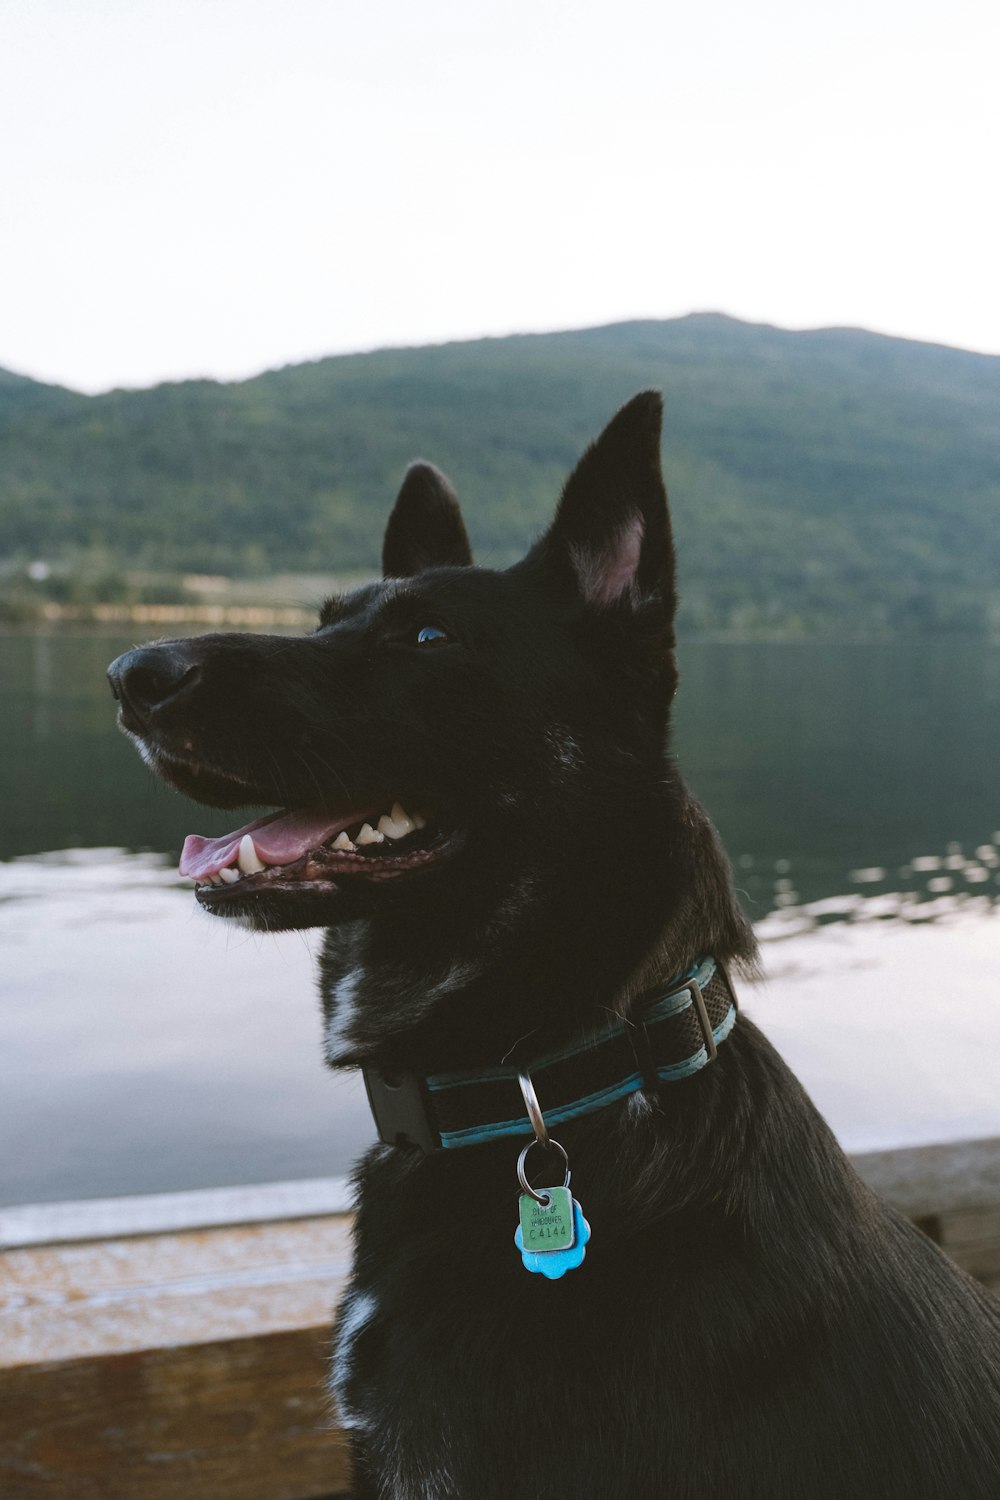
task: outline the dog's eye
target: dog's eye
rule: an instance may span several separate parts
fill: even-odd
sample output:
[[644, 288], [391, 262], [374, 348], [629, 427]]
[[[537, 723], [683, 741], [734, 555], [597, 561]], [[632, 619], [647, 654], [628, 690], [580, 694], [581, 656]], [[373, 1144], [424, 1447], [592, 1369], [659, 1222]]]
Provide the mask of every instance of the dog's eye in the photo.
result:
[[423, 647], [428, 646], [437, 646], [447, 644], [449, 640], [447, 633], [438, 627], [431, 625], [427, 625], [419, 629], [416, 639], [416, 644]]

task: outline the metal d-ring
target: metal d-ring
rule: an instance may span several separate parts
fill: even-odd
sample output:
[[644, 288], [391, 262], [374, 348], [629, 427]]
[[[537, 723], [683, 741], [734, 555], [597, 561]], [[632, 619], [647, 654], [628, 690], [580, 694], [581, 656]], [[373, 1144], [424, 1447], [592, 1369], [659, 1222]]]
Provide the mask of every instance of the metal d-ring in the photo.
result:
[[536, 1191], [530, 1184], [527, 1179], [524, 1168], [528, 1153], [535, 1145], [544, 1144], [559, 1152], [563, 1159], [565, 1170], [565, 1177], [562, 1185], [565, 1189], [570, 1185], [571, 1175], [567, 1153], [560, 1143], [550, 1136], [544, 1143], [537, 1138], [527, 1143], [520, 1153], [517, 1164], [517, 1175], [519, 1183], [523, 1191], [528, 1194], [537, 1202], [543, 1205], [547, 1204], [550, 1200], [544, 1189], [540, 1192]]
[[519, 1071], [518, 1079], [527, 1113], [537, 1141], [544, 1145], [549, 1145], [549, 1134], [539, 1102], [530, 1076], [527, 1071]]

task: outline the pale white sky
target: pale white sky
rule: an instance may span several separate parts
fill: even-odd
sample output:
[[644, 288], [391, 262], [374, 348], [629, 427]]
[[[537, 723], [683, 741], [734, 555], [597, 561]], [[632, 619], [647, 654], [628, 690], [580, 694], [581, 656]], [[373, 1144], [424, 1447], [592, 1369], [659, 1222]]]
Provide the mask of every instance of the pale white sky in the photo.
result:
[[175, 0], [5, 0], [0, 10], [0, 366], [89, 390], [202, 374], [231, 377], [325, 353], [711, 309], [794, 327], [843, 323], [1000, 353], [1000, 209], [997, 194], [1000, 7], [992, 0], [699, 0]]

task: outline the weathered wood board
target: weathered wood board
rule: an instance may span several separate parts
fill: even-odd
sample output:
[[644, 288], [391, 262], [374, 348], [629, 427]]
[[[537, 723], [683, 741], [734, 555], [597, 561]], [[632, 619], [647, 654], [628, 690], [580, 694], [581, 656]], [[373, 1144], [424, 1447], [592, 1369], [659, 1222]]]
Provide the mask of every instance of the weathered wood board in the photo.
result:
[[301, 1500], [348, 1489], [345, 1443], [335, 1429], [324, 1384], [333, 1311], [342, 1291], [349, 1256], [350, 1220], [329, 1218], [6, 1251], [0, 1258], [0, 1495], [9, 1500], [273, 1500]]
[[1000, 1139], [961, 1141], [860, 1155], [853, 1160], [862, 1177], [900, 1211], [915, 1221], [964, 1269], [991, 1289], [1000, 1292]]

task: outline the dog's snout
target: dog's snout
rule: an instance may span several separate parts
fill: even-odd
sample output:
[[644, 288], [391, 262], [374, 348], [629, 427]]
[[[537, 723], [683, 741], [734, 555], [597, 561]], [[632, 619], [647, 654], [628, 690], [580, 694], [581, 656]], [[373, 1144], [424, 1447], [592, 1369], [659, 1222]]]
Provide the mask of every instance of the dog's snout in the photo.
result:
[[[200, 675], [200, 668], [184, 642], [171, 642], [161, 645], [136, 648], [118, 657], [108, 668], [107, 674], [113, 695], [121, 703], [123, 719], [128, 727], [144, 727], [152, 713], [173, 700], [196, 683]], [[136, 719], [138, 724], [128, 724], [129, 717]]]

